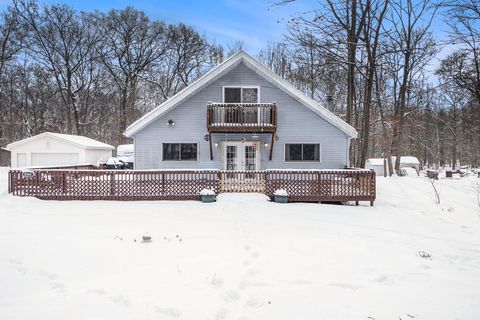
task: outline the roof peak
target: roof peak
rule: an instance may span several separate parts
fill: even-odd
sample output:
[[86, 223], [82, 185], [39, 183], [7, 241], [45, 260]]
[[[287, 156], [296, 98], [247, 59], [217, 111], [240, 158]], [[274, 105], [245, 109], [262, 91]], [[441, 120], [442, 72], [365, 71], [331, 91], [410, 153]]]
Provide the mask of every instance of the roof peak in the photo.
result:
[[130, 137], [154, 120], [159, 117], [182, 101], [202, 88], [211, 81], [219, 77], [232, 68], [236, 66], [237, 62], [242, 61], [250, 68], [260, 74], [266, 79], [288, 94], [294, 97], [305, 106], [310, 109], [333, 125], [338, 128], [351, 138], [357, 138], [357, 132], [354, 128], [314, 100], [303, 93], [287, 81], [276, 74], [272, 70], [242, 49], [241, 49], [182, 90], [131, 124], [126, 130], [125, 135]]

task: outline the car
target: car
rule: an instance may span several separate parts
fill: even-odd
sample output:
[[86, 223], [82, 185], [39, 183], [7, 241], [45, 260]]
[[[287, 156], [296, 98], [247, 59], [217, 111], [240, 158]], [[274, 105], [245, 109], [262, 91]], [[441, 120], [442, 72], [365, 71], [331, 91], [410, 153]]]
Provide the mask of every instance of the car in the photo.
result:
[[112, 157], [108, 159], [105, 165], [105, 168], [108, 169], [112, 170], [113, 169], [125, 169], [126, 167], [125, 163], [121, 159], [113, 157]]

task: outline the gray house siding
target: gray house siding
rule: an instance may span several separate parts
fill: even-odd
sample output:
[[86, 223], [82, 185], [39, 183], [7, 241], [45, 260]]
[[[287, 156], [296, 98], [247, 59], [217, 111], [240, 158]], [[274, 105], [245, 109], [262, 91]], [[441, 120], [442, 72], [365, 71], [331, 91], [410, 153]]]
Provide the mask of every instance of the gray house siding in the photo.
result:
[[[251, 140], [261, 141], [260, 169], [288, 168], [316, 168], [326, 169], [343, 168], [348, 162], [348, 149], [349, 139], [345, 133], [325, 120], [265, 79], [241, 62], [227, 73], [181, 103], [173, 109], [160, 117], [139, 131], [134, 135], [135, 151], [135, 169], [185, 168], [222, 168], [223, 162], [222, 141], [240, 141], [243, 136], [247, 141]], [[204, 136], [208, 133], [206, 121], [207, 114], [206, 110], [208, 101], [222, 102], [222, 96], [223, 86], [260, 86], [259, 102], [266, 103], [276, 102], [278, 111], [277, 120], [278, 124], [277, 131], [278, 141], [274, 142], [272, 162], [269, 159], [271, 135], [267, 134], [259, 134], [259, 138], [252, 139], [252, 134], [212, 134], [212, 144], [218, 143], [218, 148], [213, 147], [213, 162], [210, 158], [209, 142], [204, 140]], [[321, 162], [310, 163], [306, 162], [284, 162], [284, 143], [321, 143]], [[198, 161], [174, 161], [162, 162], [162, 142], [193, 142], [198, 143]], [[166, 125], [169, 118], [175, 122], [174, 126]], [[264, 143], [269, 143], [268, 149], [264, 148]]]

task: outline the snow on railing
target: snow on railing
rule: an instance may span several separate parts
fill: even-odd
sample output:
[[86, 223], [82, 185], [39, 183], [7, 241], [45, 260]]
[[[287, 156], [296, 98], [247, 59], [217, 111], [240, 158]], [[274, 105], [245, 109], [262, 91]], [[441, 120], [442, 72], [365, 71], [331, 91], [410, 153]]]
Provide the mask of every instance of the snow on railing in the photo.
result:
[[372, 205], [376, 197], [375, 172], [370, 170], [345, 169], [341, 170], [276, 170], [232, 171], [201, 169], [193, 170], [79, 170], [57, 169], [31, 169], [32, 173], [25, 176], [21, 170], [10, 170], [9, 175], [9, 193], [20, 196], [34, 196], [42, 199], [75, 200], [198, 200], [202, 189], [212, 190], [217, 194], [225, 192], [260, 192], [272, 198], [276, 190], [284, 190], [288, 193], [290, 201], [370, 201]]

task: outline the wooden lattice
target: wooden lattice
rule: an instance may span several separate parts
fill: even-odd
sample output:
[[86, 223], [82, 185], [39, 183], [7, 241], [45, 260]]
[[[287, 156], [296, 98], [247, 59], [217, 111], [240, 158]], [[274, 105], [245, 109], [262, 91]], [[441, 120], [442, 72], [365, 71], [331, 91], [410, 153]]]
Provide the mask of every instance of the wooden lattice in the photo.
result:
[[24, 176], [20, 170], [10, 170], [9, 175], [9, 193], [19, 196], [33, 196], [43, 199], [70, 200], [159, 200], [164, 199], [173, 200], [200, 199], [200, 191], [205, 188], [213, 190], [217, 193], [230, 192], [256, 192], [263, 193], [272, 198], [276, 190], [282, 189], [287, 191], [290, 201], [370, 201], [372, 204], [376, 197], [375, 182], [375, 172], [368, 170], [271, 170], [249, 171], [193, 170], [169, 170], [147, 171], [128, 170], [124, 171], [116, 170], [76, 170], [54, 169], [34, 169], [35, 175], [31, 177]]

